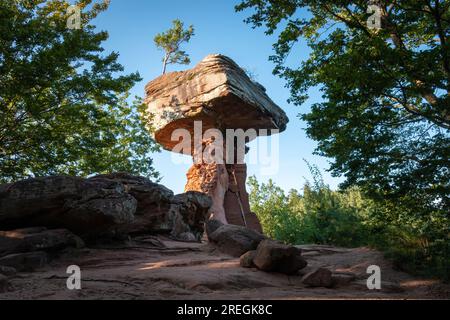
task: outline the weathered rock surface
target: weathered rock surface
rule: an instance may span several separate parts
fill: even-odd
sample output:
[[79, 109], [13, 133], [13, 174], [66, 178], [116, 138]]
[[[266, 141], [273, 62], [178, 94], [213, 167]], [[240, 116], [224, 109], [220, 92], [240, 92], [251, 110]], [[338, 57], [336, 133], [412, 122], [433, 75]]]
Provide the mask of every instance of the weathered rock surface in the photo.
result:
[[171, 229], [171, 234], [172, 238], [184, 241], [200, 241], [203, 235], [205, 222], [208, 217], [208, 212], [212, 204], [211, 198], [203, 193], [193, 191], [189, 191], [185, 193], [176, 195], [173, 199], [172, 204], [172, 211], [176, 212], [176, 216], [170, 220], [173, 221]]
[[5, 275], [3, 276], [9, 277], [14, 276], [17, 272], [16, 268], [5, 266], [0, 265], [0, 275]]
[[63, 249], [72, 248], [78, 249], [84, 246], [83, 240], [66, 229], [55, 229], [49, 230], [43, 226], [5, 231], [0, 231], [0, 274], [7, 276], [15, 274], [16, 271], [33, 271], [44, 266], [52, 257], [56, 257]]
[[349, 284], [356, 279], [356, 276], [354, 274], [350, 273], [333, 273], [332, 276], [332, 286], [335, 287], [341, 287], [345, 286]]
[[259, 243], [253, 261], [254, 265], [259, 269], [263, 271], [274, 272], [278, 272], [291, 275], [295, 274], [302, 268], [306, 267], [307, 263], [301, 256], [301, 250], [293, 246], [286, 245], [276, 241], [270, 240], [264, 240]]
[[184, 191], [196, 191], [204, 193], [211, 197], [212, 203], [210, 210], [210, 219], [218, 220], [223, 223], [227, 224], [226, 212], [224, 206], [224, 199], [228, 189], [229, 181], [229, 176], [226, 164], [208, 163], [194, 163], [188, 171], [186, 175], [187, 177], [187, 182]]
[[228, 166], [230, 172], [229, 177], [228, 189], [224, 198], [224, 207], [228, 223], [238, 225], [245, 226], [250, 229], [263, 233], [262, 227], [255, 213], [251, 212], [248, 193], [246, 189], [247, 169], [247, 164], [236, 164]]
[[212, 219], [205, 221], [205, 232], [207, 236], [209, 241], [211, 241], [210, 235], [220, 227], [224, 225], [221, 221], [213, 219]]
[[[255, 268], [241, 268], [238, 259], [213, 249], [209, 243], [183, 243], [158, 236], [153, 239], [158, 244], [137, 242], [131, 242], [129, 248], [122, 245], [117, 248], [92, 248], [74, 257], [70, 255], [62, 256], [37, 272], [8, 279], [13, 289], [0, 294], [0, 300], [19, 299], [44, 299], [48, 300], [61, 299], [75, 300], [110, 299], [147, 299], [164, 300], [173, 299], [182, 301], [200, 299], [244, 300], [275, 299], [446, 299], [450, 298], [450, 286], [433, 279], [419, 278], [394, 269], [389, 261], [384, 258], [382, 253], [366, 248], [345, 249], [328, 246], [326, 251], [308, 246], [313, 250], [320, 253], [308, 259], [308, 263], [313, 266], [326, 266], [333, 274], [342, 272], [353, 273], [363, 284], [352, 283], [343, 287], [331, 288], [321, 287], [311, 288], [302, 283], [300, 276], [288, 276], [278, 273], [269, 273], [260, 271]], [[368, 266], [374, 264], [379, 265], [383, 271], [382, 276], [385, 281], [396, 282], [405, 291], [401, 292], [390, 292], [382, 290], [369, 290], [365, 284], [368, 275], [366, 271]], [[67, 290], [67, 265], [78, 264], [82, 271], [82, 290]]]
[[36, 252], [19, 253], [7, 255], [0, 258], [0, 265], [14, 268], [18, 271], [27, 271], [25, 272], [34, 271], [35, 269], [42, 268], [48, 261], [48, 256], [46, 252], [40, 251], [34, 251]]
[[165, 205], [170, 204], [174, 195], [171, 190], [160, 184], [155, 183], [144, 177], [131, 175], [131, 174], [118, 172], [110, 174], [98, 175], [88, 179], [91, 181], [105, 180], [119, 183], [123, 185], [127, 193], [134, 197], [137, 201], [137, 205], [135, 215], [142, 215], [155, 214], [155, 209]]
[[0, 257], [8, 254], [35, 251], [40, 251], [55, 252], [70, 247], [80, 248], [84, 246], [84, 242], [77, 236], [65, 229], [60, 229], [48, 230], [42, 227], [36, 227], [34, 228], [30, 228], [7, 231], [0, 231]]
[[332, 272], [329, 270], [325, 268], [318, 268], [302, 277], [302, 282], [306, 285], [312, 287], [331, 287], [333, 283], [332, 278]]
[[165, 74], [148, 83], [146, 87], [146, 100], [149, 117], [153, 117], [152, 124], [155, 129], [155, 139], [165, 148], [171, 151], [178, 142], [171, 139], [172, 132], [176, 129], [184, 128], [190, 131], [193, 138], [194, 121], [201, 120], [204, 132], [211, 128], [224, 129], [228, 128], [255, 129], [274, 129], [285, 130], [288, 119], [284, 111], [273, 102], [267, 95], [264, 88], [250, 79], [242, 69], [231, 59], [223, 55], [216, 54], [205, 57], [195, 68], [181, 72], [173, 72]]
[[[199, 241], [203, 232], [203, 225], [211, 202], [208, 196], [194, 192], [174, 196], [171, 190], [146, 178], [123, 173], [96, 176], [88, 179], [66, 176], [57, 176], [29, 179], [10, 184], [0, 185], [0, 228], [4, 230], [41, 226], [52, 228], [65, 228], [91, 242], [103, 237], [132, 234], [164, 232], [170, 234], [175, 238], [193, 241]], [[58, 246], [63, 236], [60, 231], [53, 230], [44, 235], [28, 236], [19, 243], [19, 239], [5, 239], [0, 237], [0, 252], [17, 251], [11, 247], [30, 246], [30, 241], [39, 242], [38, 237], [47, 237], [45, 241], [55, 242], [54, 246]], [[38, 230], [31, 230], [27, 233], [38, 233]]]
[[240, 266], [246, 268], [250, 268], [255, 267], [255, 265], [253, 261], [255, 257], [256, 253], [256, 250], [252, 250], [245, 253], [240, 257]]
[[248, 251], [255, 250], [260, 242], [267, 238], [259, 233], [255, 231], [241, 226], [233, 225], [222, 225], [213, 232], [209, 236], [210, 241], [214, 243], [218, 247], [220, 251], [236, 257], [240, 257], [240, 256]]
[[127, 193], [123, 184], [108, 180], [92, 180], [68, 176], [53, 176], [49, 177], [35, 178], [20, 181], [12, 184], [0, 185], [0, 224], [3, 230], [9, 229], [39, 226], [66, 228], [81, 236], [97, 235], [110, 231], [112, 227], [133, 221], [137, 203], [136, 199]]

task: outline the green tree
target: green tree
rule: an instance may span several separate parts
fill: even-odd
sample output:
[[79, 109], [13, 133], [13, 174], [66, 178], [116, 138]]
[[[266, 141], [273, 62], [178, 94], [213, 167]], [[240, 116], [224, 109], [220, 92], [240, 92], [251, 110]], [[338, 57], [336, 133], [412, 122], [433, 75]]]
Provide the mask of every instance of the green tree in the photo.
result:
[[120, 170], [157, 178], [149, 153], [157, 149], [139, 116], [145, 106], [139, 99], [130, 104], [128, 100], [128, 91], [140, 78], [138, 73], [123, 75], [123, 68], [117, 61], [118, 53], [102, 54], [103, 49], [101, 45], [108, 37], [107, 32], [96, 32], [90, 21], [107, 8], [107, 2], [94, 4], [89, 0], [80, 0], [76, 4], [82, 11], [80, 29], [68, 29], [68, 3], [61, 0], [2, 0], [0, 6], [0, 181], [13, 181], [24, 177], [57, 174], [86, 175]]
[[[448, 220], [450, 209], [450, 41], [450, 0], [430, 0], [373, 1], [369, 11], [369, 1], [283, 0], [245, 0], [237, 6], [236, 10], [254, 9], [253, 13], [246, 21], [256, 27], [265, 26], [267, 34], [278, 33], [278, 40], [274, 45], [275, 54], [269, 58], [275, 63], [274, 73], [286, 79], [291, 92], [291, 102], [301, 106], [307, 98], [307, 90], [316, 85], [323, 93], [323, 101], [313, 104], [310, 110], [300, 115], [307, 123], [307, 134], [318, 142], [317, 153], [334, 159], [331, 168], [334, 175], [343, 175], [347, 178], [344, 186], [359, 185], [370, 195], [383, 201], [391, 199], [408, 207], [415, 214], [429, 215], [433, 212], [440, 212], [442, 217]], [[311, 48], [310, 58], [299, 65], [286, 63], [289, 54], [301, 40]], [[379, 18], [381, 29], [373, 29], [370, 23], [373, 18]]]
[[194, 35], [194, 29], [193, 25], [189, 26], [185, 31], [184, 27], [184, 23], [177, 19], [173, 21], [173, 27], [167, 31], [157, 34], [154, 38], [154, 42], [156, 46], [160, 49], [164, 51], [163, 64], [162, 74], [165, 74], [167, 65], [170, 64], [185, 64], [185, 65], [190, 63], [190, 59], [188, 54], [180, 49], [181, 44], [185, 42], [189, 42], [191, 37]]

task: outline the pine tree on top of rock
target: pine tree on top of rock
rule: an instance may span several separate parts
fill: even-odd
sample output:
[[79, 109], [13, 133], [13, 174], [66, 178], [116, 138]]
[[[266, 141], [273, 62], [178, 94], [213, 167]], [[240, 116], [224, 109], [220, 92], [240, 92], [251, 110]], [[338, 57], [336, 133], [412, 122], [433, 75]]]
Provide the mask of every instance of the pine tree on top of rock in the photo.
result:
[[157, 34], [154, 38], [154, 42], [156, 46], [160, 49], [164, 51], [163, 65], [162, 74], [165, 74], [167, 65], [170, 64], [182, 64], [186, 65], [190, 63], [190, 59], [188, 54], [184, 51], [180, 49], [181, 44], [185, 42], [187, 43], [194, 34], [194, 28], [192, 24], [185, 31], [183, 22], [178, 19], [173, 21], [173, 27], [167, 31]]

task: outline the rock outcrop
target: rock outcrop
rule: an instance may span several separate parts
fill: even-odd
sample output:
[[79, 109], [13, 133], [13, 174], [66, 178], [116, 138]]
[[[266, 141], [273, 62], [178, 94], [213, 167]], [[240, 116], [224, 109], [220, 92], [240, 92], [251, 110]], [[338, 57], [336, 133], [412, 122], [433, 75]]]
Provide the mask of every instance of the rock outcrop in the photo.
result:
[[[148, 106], [147, 119], [153, 130], [155, 140], [168, 150], [193, 155], [194, 164], [187, 173], [188, 181], [184, 191], [199, 191], [208, 195], [213, 199], [209, 217], [226, 223], [244, 226], [262, 233], [262, 228], [255, 214], [250, 211], [248, 196], [245, 186], [246, 176], [246, 165], [243, 158], [248, 149], [245, 144], [260, 135], [268, 135], [285, 130], [288, 119], [284, 111], [268, 97], [263, 86], [251, 80], [244, 71], [230, 58], [217, 54], [208, 56], [192, 69], [182, 72], [174, 72], [162, 75], [147, 84], [145, 102]], [[253, 133], [239, 139], [236, 146], [234, 139], [229, 145], [228, 138], [235, 139], [225, 134], [230, 129], [252, 130]], [[218, 144], [221, 150], [214, 153], [218, 158], [206, 160], [204, 156], [213, 144]], [[220, 142], [214, 138], [204, 135], [207, 131], [221, 134]], [[180, 136], [180, 129], [186, 129]], [[187, 135], [189, 141], [184, 141]]]
[[104, 179], [86, 179], [69, 176], [51, 176], [49, 177], [33, 178], [17, 182], [12, 184], [0, 185], [0, 224], [2, 230], [38, 226], [43, 226], [68, 229], [83, 237], [96, 236], [113, 230], [115, 226], [132, 222], [137, 205], [137, 200], [126, 192], [124, 185], [118, 182]]
[[[55, 176], [29, 179], [10, 184], [0, 185], [0, 230], [9, 230], [42, 226], [48, 228], [65, 228], [89, 242], [104, 238], [143, 233], [166, 233], [177, 239], [187, 239], [199, 241], [203, 232], [203, 225], [212, 202], [207, 195], [194, 192], [174, 196], [172, 191], [161, 185], [144, 178], [123, 173], [107, 174], [86, 179], [67, 176]], [[48, 245], [59, 246], [61, 241], [70, 241], [66, 231], [58, 230], [48, 230], [42, 233], [35, 229], [24, 229], [30, 232], [21, 239], [3, 239], [0, 233], [0, 253], [3, 251], [32, 246], [34, 242], [47, 241]]]
[[200, 241], [204, 232], [204, 226], [208, 216], [208, 212], [212, 204], [211, 198], [202, 193], [193, 191], [190, 191], [185, 193], [176, 195], [172, 201], [171, 211], [173, 216], [170, 220], [171, 235], [173, 239], [177, 239], [183, 241]]

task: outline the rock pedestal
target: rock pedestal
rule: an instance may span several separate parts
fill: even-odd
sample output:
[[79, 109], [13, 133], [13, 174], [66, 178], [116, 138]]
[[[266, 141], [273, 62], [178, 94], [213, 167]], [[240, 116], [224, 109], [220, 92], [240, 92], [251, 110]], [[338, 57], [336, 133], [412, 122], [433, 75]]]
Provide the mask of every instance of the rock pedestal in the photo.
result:
[[224, 207], [225, 213], [228, 223], [237, 225], [246, 226], [251, 229], [262, 232], [261, 226], [257, 217], [250, 209], [248, 194], [246, 188], [247, 168], [246, 164], [229, 165], [229, 186], [224, 198]]
[[[257, 218], [250, 210], [247, 192], [245, 188], [246, 176], [246, 164], [241, 161], [205, 161], [202, 156], [198, 162], [199, 151], [203, 154], [206, 148], [217, 141], [205, 134], [211, 130], [220, 133], [223, 145], [228, 145], [227, 133], [229, 129], [253, 132], [236, 146], [234, 158], [242, 157], [246, 143], [260, 135], [268, 135], [285, 130], [288, 119], [284, 111], [268, 97], [263, 86], [250, 79], [244, 71], [230, 58], [218, 54], [205, 57], [200, 63], [190, 70], [165, 74], [148, 83], [146, 87], [147, 120], [156, 141], [167, 150], [194, 156], [194, 165], [188, 170], [185, 191], [198, 191], [208, 194], [212, 199], [213, 204], [210, 210], [210, 218], [226, 223], [246, 226], [261, 233], [261, 227]], [[221, 154], [226, 155], [224, 147]], [[201, 139], [196, 140], [199, 134]]]
[[250, 209], [248, 194], [246, 188], [246, 184], [247, 168], [246, 164], [236, 164], [232, 165], [216, 164], [194, 164], [189, 170], [187, 174], [188, 181], [185, 187], [185, 192], [190, 191], [199, 191], [207, 194], [213, 199], [213, 205], [210, 210], [214, 218], [222, 222], [236, 225], [245, 226], [258, 232], [262, 232], [262, 228], [256, 215]]

